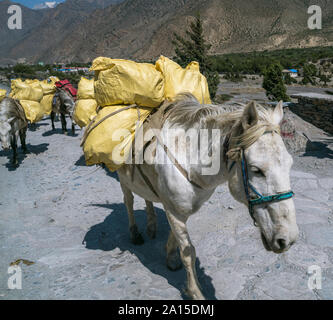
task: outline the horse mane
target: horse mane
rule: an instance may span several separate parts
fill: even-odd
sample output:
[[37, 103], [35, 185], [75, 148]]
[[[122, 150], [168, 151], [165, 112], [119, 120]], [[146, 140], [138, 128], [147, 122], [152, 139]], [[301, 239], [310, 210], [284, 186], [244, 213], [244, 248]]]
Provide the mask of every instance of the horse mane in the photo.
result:
[[222, 133], [230, 135], [230, 147], [240, 149], [245, 149], [249, 147], [258, 140], [261, 136], [267, 132], [274, 132], [280, 134], [280, 127], [276, 125], [272, 122], [272, 117], [273, 109], [264, 107], [258, 104], [256, 106], [259, 119], [258, 123], [244, 130], [241, 123], [244, 107], [232, 106], [216, 105], [200, 104], [192, 94], [184, 93], [177, 96], [174, 102], [170, 102], [169, 106], [171, 110], [168, 119], [169, 125], [180, 125], [186, 130], [191, 128], [214, 129], [220, 129]]

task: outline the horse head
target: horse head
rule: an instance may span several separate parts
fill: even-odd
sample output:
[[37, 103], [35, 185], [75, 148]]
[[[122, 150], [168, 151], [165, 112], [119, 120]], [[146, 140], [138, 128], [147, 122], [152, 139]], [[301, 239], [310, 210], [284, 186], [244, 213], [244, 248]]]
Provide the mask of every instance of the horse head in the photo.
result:
[[264, 246], [269, 251], [280, 253], [287, 251], [294, 244], [298, 237], [299, 231], [296, 221], [296, 213], [290, 185], [290, 172], [293, 162], [291, 155], [289, 154], [279, 133], [279, 127], [283, 117], [283, 105], [281, 101], [274, 110], [265, 112], [262, 108], [258, 108], [255, 103], [251, 103], [245, 108], [241, 119], [233, 129], [231, 136], [231, 148], [228, 155], [234, 162], [229, 174], [229, 187], [234, 198], [248, 206], [252, 217], [260, 230]]
[[0, 119], [0, 141], [3, 149], [6, 150], [10, 148], [10, 144], [11, 140], [10, 137], [10, 133], [12, 128], [10, 123], [15, 119], [13, 118], [11, 119], [10, 119], [2, 121], [2, 119]]

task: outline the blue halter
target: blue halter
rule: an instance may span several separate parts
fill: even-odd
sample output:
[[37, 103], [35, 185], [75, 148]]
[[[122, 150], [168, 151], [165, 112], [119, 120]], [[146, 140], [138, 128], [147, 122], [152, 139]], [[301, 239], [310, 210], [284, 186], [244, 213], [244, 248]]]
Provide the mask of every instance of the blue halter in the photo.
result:
[[[254, 215], [254, 208], [255, 206], [267, 203], [273, 203], [282, 201], [290, 199], [294, 197], [294, 192], [292, 191], [285, 192], [272, 195], [264, 196], [259, 192], [256, 189], [249, 181], [247, 161], [243, 149], [242, 152], [242, 156], [241, 163], [243, 182], [245, 192], [248, 203], [249, 212], [256, 226], [256, 221]], [[255, 198], [251, 197], [250, 192], [254, 192], [257, 197]], [[233, 162], [231, 168], [230, 166], [229, 173], [233, 167], [237, 162]]]

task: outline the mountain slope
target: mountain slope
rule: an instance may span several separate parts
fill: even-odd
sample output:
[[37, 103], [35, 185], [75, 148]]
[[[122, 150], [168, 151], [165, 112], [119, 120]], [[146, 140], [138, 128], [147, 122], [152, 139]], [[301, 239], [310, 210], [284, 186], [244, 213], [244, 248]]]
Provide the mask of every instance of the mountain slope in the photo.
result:
[[203, 19], [206, 37], [212, 45], [211, 53], [215, 54], [227, 52], [260, 50], [295, 47], [304, 47], [322, 45], [333, 45], [333, 1], [327, 0], [316, 0], [317, 4], [321, 6], [323, 13], [323, 30], [309, 30], [307, 26], [308, 15], [307, 10], [313, 1], [308, 0], [178, 0], [127, 0], [115, 5], [110, 2], [102, 9], [92, 10], [91, 6], [99, 1], [78, 1], [82, 4], [78, 11], [76, 0], [69, 0], [51, 11], [50, 15], [44, 18], [45, 22], [40, 27], [32, 29], [28, 36], [10, 51], [9, 55], [16, 58], [27, 56], [34, 61], [41, 60], [49, 62], [62, 61], [66, 62], [75, 61], [89, 61], [100, 55], [115, 57], [141, 59], [150, 59], [155, 58], [161, 54], [168, 55], [173, 55], [173, 50], [171, 42], [173, 32], [184, 33], [188, 23], [196, 13], [200, 12]]
[[52, 60], [52, 48], [56, 48], [63, 45], [63, 40], [70, 31], [78, 25], [94, 11], [99, 8], [104, 8], [112, 4], [119, 2], [121, 0], [67, 0], [66, 2], [58, 4], [56, 7], [44, 10], [33, 10], [20, 5], [22, 9], [23, 23], [23, 29], [19, 31], [12, 31], [8, 30], [7, 26], [4, 22], [8, 19], [7, 9], [13, 2], [6, 0], [0, 2], [0, 22], [1, 20], [0, 31], [1, 40], [0, 49], [0, 58], [3, 57], [14, 59], [25, 57], [32, 61], [39, 61], [43, 51], [47, 52], [48, 57]]
[[2, 61], [3, 60], [10, 63], [10, 59], [3, 59], [8, 56], [8, 50], [16, 44], [24, 39], [30, 31], [30, 30], [35, 28], [39, 24], [45, 13], [41, 11], [37, 11], [33, 10], [21, 5], [20, 6], [22, 9], [22, 30], [10, 30], [7, 24], [10, 16], [7, 12], [10, 5], [18, 4], [17, 3], [6, 0], [0, 2], [0, 57], [3, 57]]

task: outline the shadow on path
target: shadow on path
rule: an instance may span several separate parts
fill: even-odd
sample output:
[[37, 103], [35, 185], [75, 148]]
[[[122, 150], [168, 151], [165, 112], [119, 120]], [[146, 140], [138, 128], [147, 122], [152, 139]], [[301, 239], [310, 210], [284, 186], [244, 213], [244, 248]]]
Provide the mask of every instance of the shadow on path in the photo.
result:
[[329, 159], [333, 159], [333, 150], [328, 147], [329, 143], [333, 144], [333, 140], [324, 140], [320, 142], [316, 141], [312, 142], [308, 142], [306, 149], [306, 151], [303, 155], [303, 157], [312, 156], [310, 157], [315, 157], [320, 159], [329, 158]]
[[[119, 182], [119, 178], [117, 172], [112, 172], [108, 169], [106, 165], [102, 164], [100, 165], [99, 165], [105, 172], [108, 176], [114, 179]], [[83, 155], [75, 162], [75, 166], [81, 167], [85, 167], [87, 166], [85, 160], [85, 156]]]
[[20, 146], [17, 150], [17, 156], [18, 164], [14, 165], [11, 163], [13, 155], [13, 151], [11, 149], [7, 151], [1, 150], [0, 153], [0, 157], [5, 156], [7, 157], [9, 162], [5, 165], [6, 167], [9, 171], [14, 171], [18, 169], [23, 162], [26, 157], [30, 154], [38, 155], [48, 150], [49, 143], [44, 143], [44, 144], [36, 145], [27, 144], [28, 152], [27, 154], [24, 154], [21, 147]]
[[[155, 208], [158, 218], [158, 230], [156, 240], [151, 240], [146, 236], [145, 232], [147, 220], [145, 211], [141, 210], [135, 211], [138, 227], [145, 240], [145, 244], [141, 246], [136, 246], [131, 243], [128, 227], [127, 211], [124, 204], [93, 204], [90, 206], [106, 208], [113, 211], [103, 223], [93, 226], [86, 235], [83, 241], [87, 249], [96, 250], [111, 251], [118, 247], [122, 251], [128, 251], [137, 256], [141, 263], [153, 273], [161, 276], [167, 279], [168, 283], [179, 290], [184, 299], [188, 299], [183, 291], [186, 283], [186, 273], [184, 269], [176, 272], [171, 272], [166, 265], [166, 254], [165, 247], [168, 237], [170, 229], [167, 219], [163, 210]], [[204, 268], [200, 266], [200, 262], [197, 258], [196, 265], [199, 281], [202, 287], [203, 293], [207, 299], [216, 300], [215, 289], [212, 283], [212, 278], [206, 275]]]
[[[52, 129], [48, 131], [43, 133], [42, 136], [45, 137], [49, 137], [55, 135], [65, 135], [62, 131], [62, 129], [58, 128], [54, 129], [56, 130], [52, 130]], [[68, 129], [68, 134], [66, 135], [73, 137], [77, 137], [78, 135], [77, 133], [73, 134], [71, 129]]]
[[29, 131], [35, 132], [41, 128], [41, 127], [45, 126], [49, 126], [49, 124], [45, 123], [33, 123], [35, 124], [30, 124], [29, 127]]

